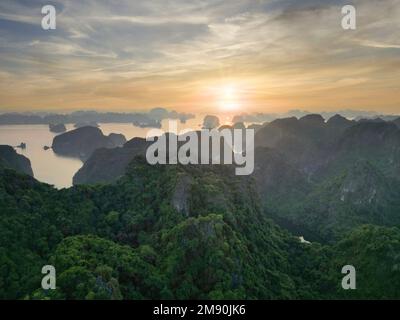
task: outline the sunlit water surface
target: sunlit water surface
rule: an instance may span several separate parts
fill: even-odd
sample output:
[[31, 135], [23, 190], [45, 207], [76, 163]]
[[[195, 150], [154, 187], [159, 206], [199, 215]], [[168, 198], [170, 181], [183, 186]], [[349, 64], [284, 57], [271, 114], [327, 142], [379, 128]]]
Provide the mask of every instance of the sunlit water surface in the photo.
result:
[[[45, 146], [51, 146], [53, 139], [57, 134], [50, 132], [48, 125], [0, 125], [0, 144], [3, 145], [17, 146], [22, 142], [26, 143], [27, 148], [23, 150], [19, 148], [16, 149], [18, 153], [23, 155], [30, 159], [35, 178], [40, 181], [53, 185], [58, 189], [72, 187], [72, 179], [75, 173], [81, 168], [83, 164], [81, 160], [74, 158], [70, 158], [57, 155], [50, 149], [46, 151], [42, 148]], [[129, 140], [135, 137], [146, 137], [147, 132], [152, 128], [144, 128], [136, 127], [131, 124], [107, 123], [109, 124], [100, 124], [100, 128], [106, 136], [112, 133], [121, 133]], [[199, 129], [201, 121], [197, 118], [189, 120], [185, 125], [177, 121], [179, 131], [188, 128], [195, 129]], [[169, 123], [167, 119], [162, 122], [162, 130], [169, 131]], [[68, 130], [73, 130], [73, 124], [66, 126]]]

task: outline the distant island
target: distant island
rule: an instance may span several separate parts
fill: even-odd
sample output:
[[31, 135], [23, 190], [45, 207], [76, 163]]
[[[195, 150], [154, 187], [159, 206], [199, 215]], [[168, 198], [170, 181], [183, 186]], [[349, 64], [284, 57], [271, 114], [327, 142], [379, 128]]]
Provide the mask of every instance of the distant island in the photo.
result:
[[49, 130], [54, 133], [62, 133], [66, 131], [67, 130], [64, 124], [49, 124]]
[[127, 141], [122, 134], [117, 134], [113, 133], [108, 136], [104, 135], [100, 129], [92, 126], [87, 126], [85, 127], [79, 128], [56, 136], [53, 140], [52, 148], [55, 153], [64, 156], [79, 158], [83, 161], [89, 158], [96, 149], [103, 148], [113, 148], [121, 146]]
[[[243, 113], [236, 115], [232, 118], [232, 123], [242, 122], [253, 123], [257, 123], [259, 124], [273, 121], [282, 118], [288, 118], [292, 117], [299, 118], [315, 113], [305, 110], [299, 110], [295, 109], [289, 111], [285, 113], [263, 113], [259, 112], [253, 113]], [[379, 118], [385, 121], [395, 121], [400, 115], [383, 115], [376, 112], [369, 111], [357, 110], [345, 109], [347, 110], [339, 110], [327, 112], [322, 112], [318, 113], [326, 120], [331, 118], [338, 114], [348, 119], [356, 120], [356, 121], [364, 119], [365, 120], [377, 119]]]
[[98, 123], [131, 123], [137, 126], [146, 127], [159, 127], [162, 120], [169, 119], [175, 119], [185, 123], [186, 121], [195, 117], [193, 114], [187, 113], [181, 113], [176, 111], [172, 111], [162, 108], [154, 108], [148, 112], [136, 113], [99, 112], [95, 111], [77, 111], [69, 114], [49, 113], [8, 113], [0, 114], [0, 125], [34, 124], [59, 125], [64, 124], [74, 124], [78, 127], [87, 126], [97, 126]]
[[134, 121], [133, 124], [135, 126], [143, 128], [161, 128], [161, 123], [159, 120], [149, 119], [144, 121], [142, 120]]

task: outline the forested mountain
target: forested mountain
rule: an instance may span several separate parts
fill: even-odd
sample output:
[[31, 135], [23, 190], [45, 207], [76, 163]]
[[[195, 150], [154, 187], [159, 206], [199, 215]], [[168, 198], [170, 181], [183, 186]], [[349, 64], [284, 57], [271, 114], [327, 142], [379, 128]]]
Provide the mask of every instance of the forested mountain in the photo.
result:
[[141, 138], [134, 138], [123, 145], [123, 147], [116, 149], [101, 148], [94, 151], [93, 155], [86, 161], [80, 170], [73, 176], [73, 181], [74, 185], [83, 184], [104, 183], [113, 182], [124, 175], [129, 164], [138, 154], [144, 156], [147, 148], [150, 144], [150, 142], [146, 142], [146, 140]]
[[[354, 227], [367, 223], [390, 226], [396, 226], [399, 222], [398, 213], [400, 194], [400, 129], [392, 122], [369, 120], [356, 122], [337, 115], [326, 121], [319, 115], [308, 115], [300, 119], [294, 118], [278, 119], [260, 128], [256, 133], [255, 168], [253, 175], [262, 205], [266, 210], [266, 214], [281, 226], [296, 234], [300, 234], [310, 239], [324, 242], [337, 240]], [[137, 155], [144, 155], [149, 143], [142, 139], [135, 138], [118, 149], [99, 149], [92, 155], [74, 177], [74, 184], [114, 182], [124, 174], [131, 160]]]
[[[322, 299], [329, 298], [397, 298], [400, 286], [398, 272], [400, 231], [396, 228], [389, 229], [370, 226], [358, 229], [335, 245], [305, 244], [273, 223], [263, 211], [257, 195], [255, 182], [252, 177], [244, 179], [234, 176], [231, 168], [222, 166], [199, 167], [185, 166], [149, 166], [144, 159], [136, 158], [130, 165], [125, 176], [114, 184], [93, 186], [80, 186], [59, 191], [30, 177], [2, 167], [0, 175], [0, 193], [1, 207], [0, 224], [1, 298], [108, 299], [179, 298], [297, 299], [304, 298]], [[357, 293], [341, 290], [341, 266], [352, 263], [360, 267]], [[41, 267], [46, 264], [55, 265], [57, 272], [57, 290], [44, 291], [40, 289]], [[387, 272], [379, 272], [383, 267]]]
[[[392, 122], [376, 121], [350, 122], [337, 117], [325, 123], [316, 116], [311, 119], [310, 115], [306, 127], [304, 119], [283, 119], [261, 129], [256, 136], [257, 145], [267, 145], [277, 159], [264, 159], [260, 148], [256, 149], [256, 167], [255, 174], [263, 202], [274, 220], [289, 230], [306, 235], [312, 240], [327, 241], [337, 240], [346, 232], [365, 223], [371, 223], [379, 225], [396, 226], [400, 223], [400, 131]], [[282, 189], [276, 186], [284, 185]], [[265, 187], [269, 184], [270, 188]]]
[[[319, 116], [309, 116], [304, 119], [290, 119], [278, 120], [259, 129], [255, 154], [255, 173], [250, 176], [235, 176], [233, 167], [221, 165], [183, 166], [179, 165], [149, 166], [143, 156], [148, 143], [142, 139], [131, 140], [121, 148], [96, 150], [76, 176], [75, 182], [99, 182], [103, 184], [80, 184], [69, 189], [57, 190], [0, 161], [0, 298], [35, 299], [309, 299], [375, 298], [379, 299], [400, 298], [400, 229], [399, 129], [391, 122], [352, 122], [338, 116], [325, 123]], [[57, 289], [45, 291], [40, 288], [42, 265], [54, 265], [57, 271]], [[357, 272], [357, 290], [343, 290], [341, 286], [343, 275], [341, 271], [344, 265], [355, 265]], [[311, 243], [298, 240], [302, 236]]]
[[305, 284], [291, 274], [297, 272], [289, 262], [291, 253], [304, 250], [301, 243], [266, 219], [259, 205], [251, 182], [235, 181], [228, 167], [222, 172], [192, 167], [151, 167], [139, 159], [132, 163], [127, 174], [114, 185], [77, 187], [67, 190], [57, 191], [28, 177], [4, 168], [1, 174], [1, 225], [2, 298], [42, 298], [46, 294], [39, 289], [40, 269], [44, 263], [51, 263], [57, 268], [59, 289], [54, 292], [54, 298], [291, 298], [297, 298], [311, 293], [302, 289]]
[[400, 117], [396, 119], [393, 121], [400, 129]]

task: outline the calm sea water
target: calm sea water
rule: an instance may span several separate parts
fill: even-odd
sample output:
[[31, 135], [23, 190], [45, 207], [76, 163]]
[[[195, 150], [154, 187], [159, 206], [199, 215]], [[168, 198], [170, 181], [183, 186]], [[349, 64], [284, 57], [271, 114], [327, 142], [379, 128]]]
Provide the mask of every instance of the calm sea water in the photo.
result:
[[[59, 156], [54, 153], [51, 149], [46, 151], [42, 148], [45, 146], [51, 146], [53, 139], [57, 134], [50, 132], [47, 125], [0, 125], [0, 145], [7, 145], [16, 146], [23, 142], [27, 143], [27, 148], [24, 150], [17, 148], [17, 152], [25, 156], [30, 159], [35, 178], [40, 181], [53, 185], [58, 189], [72, 187], [72, 179], [75, 173], [82, 167], [83, 163], [78, 159]], [[135, 137], [145, 137], [150, 128], [144, 128], [136, 127], [131, 124], [100, 124], [100, 128], [106, 136], [111, 133], [121, 133], [129, 140]], [[185, 124], [178, 123], [178, 130], [182, 130], [188, 128], [195, 129], [199, 129], [201, 120], [196, 118], [190, 120]], [[162, 121], [162, 129], [168, 132], [168, 120]], [[67, 130], [73, 130], [73, 125], [67, 125]]]

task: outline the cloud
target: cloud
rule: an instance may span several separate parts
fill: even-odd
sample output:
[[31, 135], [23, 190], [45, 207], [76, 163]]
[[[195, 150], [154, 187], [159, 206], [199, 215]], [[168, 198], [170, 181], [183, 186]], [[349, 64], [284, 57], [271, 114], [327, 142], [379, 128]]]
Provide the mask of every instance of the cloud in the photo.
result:
[[[206, 96], [201, 89], [225, 81], [237, 81], [245, 88], [243, 100], [255, 108], [262, 108], [262, 104], [291, 105], [296, 98], [303, 103], [320, 104], [324, 103], [323, 94], [332, 95], [325, 99], [330, 102], [334, 99], [333, 91], [351, 88], [365, 92], [368, 86], [386, 87], [385, 92], [390, 91], [398, 74], [392, 67], [399, 64], [397, 35], [400, 28], [399, 0], [384, 0], [377, 2], [370, 0], [353, 0], [357, 10], [357, 30], [348, 32], [341, 28], [341, 6], [349, 3], [339, 0], [306, 0], [302, 1], [288, 0], [182, 0], [60, 1], [50, 1], [57, 7], [57, 30], [52, 32], [43, 31], [40, 27], [42, 1], [4, 0], [0, 3], [0, 73], [7, 76], [8, 84], [0, 85], [0, 90], [7, 87], [8, 91], [0, 99], [18, 106], [21, 99], [12, 96], [20, 94], [13, 87], [24, 90], [27, 101], [34, 101], [47, 95], [48, 99], [42, 103], [49, 105], [55, 102], [55, 96], [63, 95], [63, 103], [72, 107], [81, 100], [88, 104], [108, 103], [111, 108], [116, 101], [103, 100], [104, 95], [112, 96], [123, 106], [135, 106], [134, 98], [145, 104], [157, 103], [156, 93], [161, 104], [204, 105]], [[42, 84], [56, 82], [47, 90]], [[399, 100], [396, 96], [391, 95], [393, 105]], [[321, 95], [313, 100], [315, 92]], [[354, 99], [353, 104], [362, 103]], [[382, 97], [383, 91], [375, 96]]]
[[378, 42], [374, 41], [370, 41], [366, 40], [367, 41], [360, 41], [360, 44], [363, 46], [376, 48], [389, 49], [400, 49], [400, 44], [393, 44]]

